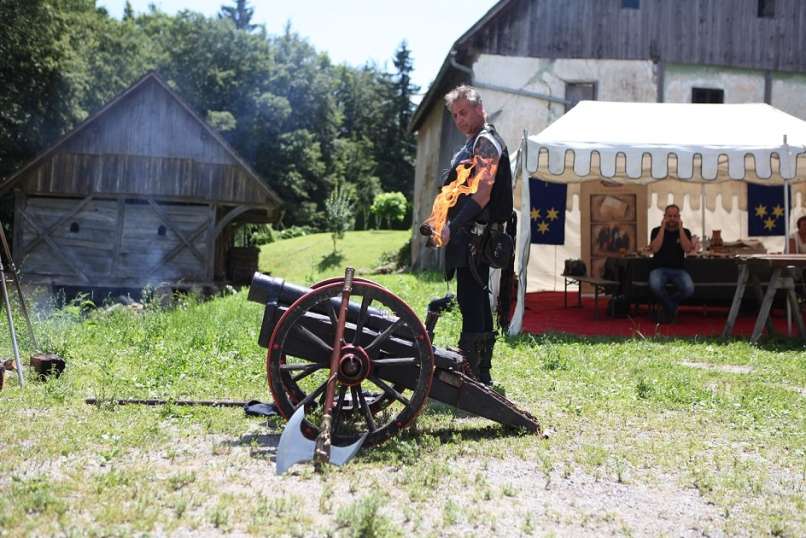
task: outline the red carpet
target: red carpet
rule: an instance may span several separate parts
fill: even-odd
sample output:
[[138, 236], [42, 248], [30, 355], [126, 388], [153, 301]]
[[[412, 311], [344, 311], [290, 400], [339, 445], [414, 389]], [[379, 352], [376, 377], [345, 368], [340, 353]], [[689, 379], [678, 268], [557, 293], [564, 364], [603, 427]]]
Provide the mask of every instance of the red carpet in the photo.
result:
[[[610, 318], [606, 313], [607, 297], [599, 296], [599, 319], [594, 319], [594, 298], [583, 296], [583, 308], [577, 307], [577, 296], [575, 291], [568, 294], [569, 308], [563, 308], [563, 292], [544, 292], [530, 293], [526, 295], [526, 308], [523, 324], [523, 331], [535, 334], [551, 332], [596, 336], [680, 336], [684, 337], [701, 336], [721, 336], [728, 313], [728, 307], [707, 307], [705, 313], [701, 306], [685, 306], [680, 308], [677, 322], [669, 325], [656, 325], [650, 318], [645, 305], [639, 312], [624, 319]], [[739, 315], [732, 336], [750, 337], [755, 323], [755, 312], [746, 312]], [[786, 323], [785, 312], [778, 310], [772, 314], [774, 325], [780, 334], [786, 334]], [[797, 334], [797, 328], [793, 323], [793, 332]]]

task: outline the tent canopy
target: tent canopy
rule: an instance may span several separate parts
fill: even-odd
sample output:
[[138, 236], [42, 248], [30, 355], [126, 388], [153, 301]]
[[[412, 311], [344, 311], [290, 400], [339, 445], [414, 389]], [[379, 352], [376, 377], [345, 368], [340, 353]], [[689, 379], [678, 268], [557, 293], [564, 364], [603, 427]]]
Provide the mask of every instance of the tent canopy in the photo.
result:
[[700, 104], [583, 101], [540, 133], [528, 138], [526, 168], [548, 181], [575, 182], [605, 178], [624, 183], [647, 183], [666, 178], [698, 182], [745, 180], [767, 184], [806, 181], [806, 122], [766, 104]]

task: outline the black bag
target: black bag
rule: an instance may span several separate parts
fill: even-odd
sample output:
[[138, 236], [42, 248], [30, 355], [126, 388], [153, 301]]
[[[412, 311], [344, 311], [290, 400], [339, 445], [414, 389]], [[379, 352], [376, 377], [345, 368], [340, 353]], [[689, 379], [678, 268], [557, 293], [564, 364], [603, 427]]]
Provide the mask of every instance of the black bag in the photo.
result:
[[512, 237], [503, 231], [494, 226], [488, 225], [481, 236], [479, 237], [478, 244], [475, 250], [479, 260], [492, 268], [500, 269], [512, 263], [514, 252], [514, 241]]
[[624, 318], [628, 317], [629, 311], [629, 303], [624, 295], [614, 295], [609, 300], [607, 306], [607, 313], [609, 317], [616, 318]]
[[586, 266], [583, 260], [579, 259], [566, 259], [564, 263], [564, 267], [563, 276], [586, 276], [587, 272]]

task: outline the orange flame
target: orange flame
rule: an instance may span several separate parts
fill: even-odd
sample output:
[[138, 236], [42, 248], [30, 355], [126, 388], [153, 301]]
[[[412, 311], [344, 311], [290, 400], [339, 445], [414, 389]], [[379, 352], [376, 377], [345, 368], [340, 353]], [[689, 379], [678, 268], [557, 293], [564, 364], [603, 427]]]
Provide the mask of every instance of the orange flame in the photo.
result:
[[492, 161], [476, 155], [472, 159], [462, 161], [456, 166], [457, 178], [447, 185], [443, 186], [440, 193], [436, 197], [433, 204], [431, 214], [424, 223], [432, 228], [433, 233], [431, 238], [436, 247], [443, 247], [442, 236], [442, 231], [446, 223], [449, 209], [455, 205], [461, 194], [471, 195], [476, 193], [480, 182], [484, 174], [474, 172], [488, 169]]

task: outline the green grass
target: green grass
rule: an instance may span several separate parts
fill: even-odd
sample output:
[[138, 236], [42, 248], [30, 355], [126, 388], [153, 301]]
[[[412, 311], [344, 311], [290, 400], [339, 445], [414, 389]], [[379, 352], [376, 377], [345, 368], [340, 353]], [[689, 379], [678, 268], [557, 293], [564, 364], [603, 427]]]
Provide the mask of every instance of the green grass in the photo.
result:
[[[806, 354], [800, 342], [774, 341], [755, 347], [743, 341], [581, 338], [560, 335], [522, 336], [497, 343], [493, 374], [511, 398], [555, 432], [548, 441], [504, 429], [491, 422], [429, 408], [412, 427], [380, 447], [364, 452], [346, 467], [316, 474], [310, 466], [298, 466], [290, 476], [274, 477], [272, 459], [282, 422], [246, 418], [239, 409], [116, 406], [107, 402], [120, 397], [268, 399], [262, 350], [256, 344], [262, 310], [241, 292], [204, 302], [187, 297], [168, 310], [150, 304], [141, 312], [124, 308], [85, 310], [76, 304], [60, 310], [39, 309], [35, 327], [41, 340], [68, 360], [68, 368], [62, 378], [30, 383], [21, 391], [11, 376], [0, 394], [0, 536], [63, 535], [222, 534], [346, 536], [576, 534], [644, 534], [631, 507], [651, 496], [650, 512], [687, 498], [706, 515], [695, 523], [704, 534], [801, 536], [806, 532]], [[311, 236], [266, 246], [260, 267], [296, 282], [340, 275], [341, 266], [313, 273], [308, 262], [290, 263], [298, 255], [314, 261], [330, 252], [328, 235], [317, 251]], [[408, 239], [404, 232], [360, 232], [339, 243], [347, 263], [366, 268]], [[366, 275], [397, 293], [421, 315], [429, 299], [445, 292], [446, 284], [434, 274]], [[440, 319], [435, 344], [454, 345], [461, 325], [457, 311]], [[717, 369], [726, 365], [748, 366], [751, 372], [739, 374]], [[594, 497], [603, 510], [587, 511], [583, 500]], [[82, 403], [87, 396], [104, 400], [98, 407]], [[710, 364], [714, 368], [692, 368], [682, 363]], [[21, 329], [23, 350], [31, 348]], [[607, 494], [613, 489], [629, 499]], [[634, 519], [620, 517], [631, 509]]]
[[370, 230], [347, 233], [344, 239], [337, 241], [337, 249], [334, 254], [331, 235], [327, 233], [318, 233], [265, 245], [261, 250], [259, 265], [261, 270], [294, 282], [309, 284], [329, 277], [342, 276], [345, 266], [352, 266], [361, 274], [367, 274], [380, 265], [381, 255], [385, 253], [395, 254], [411, 238], [411, 230]]

